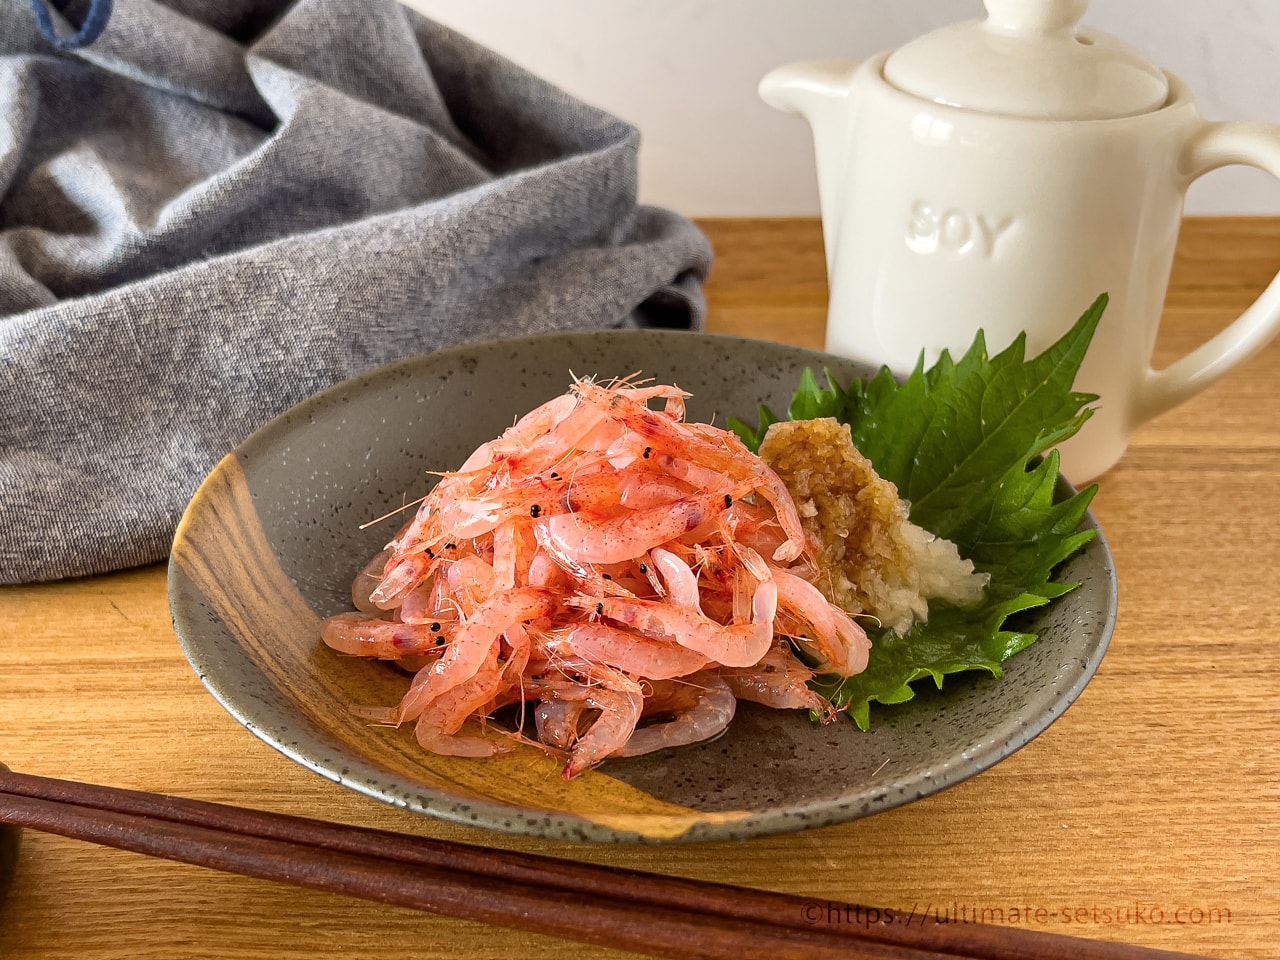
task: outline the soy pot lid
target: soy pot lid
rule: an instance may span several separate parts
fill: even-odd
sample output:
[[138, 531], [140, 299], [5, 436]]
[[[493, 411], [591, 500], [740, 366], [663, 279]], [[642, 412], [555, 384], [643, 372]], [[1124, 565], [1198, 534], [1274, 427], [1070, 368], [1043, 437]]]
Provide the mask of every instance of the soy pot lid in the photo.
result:
[[1170, 91], [1166, 75], [1133, 48], [1108, 34], [1077, 26], [1088, 8], [1088, 0], [984, 0], [989, 18], [947, 26], [909, 42], [891, 54], [884, 67], [884, 78], [898, 89], [926, 100], [986, 113], [1038, 119], [1085, 120], [1133, 116], [1156, 110], [1166, 103]]

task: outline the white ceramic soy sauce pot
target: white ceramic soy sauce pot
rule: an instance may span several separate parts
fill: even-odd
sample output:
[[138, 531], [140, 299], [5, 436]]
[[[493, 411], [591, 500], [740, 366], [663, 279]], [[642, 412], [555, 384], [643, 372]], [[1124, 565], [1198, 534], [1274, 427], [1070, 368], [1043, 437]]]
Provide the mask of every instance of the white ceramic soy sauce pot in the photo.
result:
[[1211, 123], [1201, 119], [1186, 85], [1113, 37], [1078, 26], [1088, 0], [986, 0], [987, 20], [955, 24], [862, 62], [817, 61], [782, 67], [764, 77], [759, 92], [770, 105], [805, 117], [813, 131], [830, 289], [826, 348], [831, 352], [907, 373], [923, 351], [929, 363], [944, 349], [962, 353], [981, 327], [993, 353], [1026, 331], [1029, 355], [1048, 347], [1102, 291], [1111, 298], [1075, 387], [1100, 395], [1097, 415], [1062, 449], [1064, 474], [1077, 484], [1101, 474], [1122, 456], [1134, 427], [1193, 395], [1266, 344], [1280, 326], [1280, 283], [1274, 282], [1247, 311], [1213, 339], [1166, 369], [1153, 372], [1150, 363], [1187, 189], [1192, 180], [1225, 164], [1248, 164], [1280, 177], [1280, 128], [1262, 123]]

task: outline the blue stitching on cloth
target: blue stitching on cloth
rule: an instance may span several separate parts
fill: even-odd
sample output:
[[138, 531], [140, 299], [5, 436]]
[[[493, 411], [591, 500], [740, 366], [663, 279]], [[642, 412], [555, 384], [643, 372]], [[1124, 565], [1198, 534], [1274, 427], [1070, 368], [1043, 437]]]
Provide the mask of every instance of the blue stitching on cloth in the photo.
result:
[[[79, 49], [93, 43], [103, 32], [112, 13], [112, 0], [91, 0], [89, 9], [80, 28], [73, 36], [61, 37], [56, 33], [50, 12], [44, 0], [32, 0], [38, 26], [45, 39], [58, 49], [65, 50]], [[54, 7], [60, 11], [65, 8], [69, 0], [52, 0]]]

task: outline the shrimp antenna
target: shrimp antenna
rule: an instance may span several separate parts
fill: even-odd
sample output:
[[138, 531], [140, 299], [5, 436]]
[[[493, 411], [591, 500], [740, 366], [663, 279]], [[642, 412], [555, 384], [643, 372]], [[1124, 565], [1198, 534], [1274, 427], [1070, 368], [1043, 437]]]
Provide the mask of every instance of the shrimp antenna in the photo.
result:
[[463, 609], [456, 599], [450, 595], [446, 594], [441, 596], [440, 601], [442, 610], [444, 605], [447, 601], [452, 606], [457, 616], [460, 625], [465, 626], [467, 619], [466, 615]]
[[363, 530], [422, 503], [427, 500], [430, 494], [428, 494], [412, 502], [404, 503], [398, 508], [392, 510], [376, 518], [359, 525], [358, 529]]
[[698, 690], [705, 691], [710, 689], [707, 685], [700, 683], [696, 683], [689, 679], [684, 677], [671, 678], [674, 683]]

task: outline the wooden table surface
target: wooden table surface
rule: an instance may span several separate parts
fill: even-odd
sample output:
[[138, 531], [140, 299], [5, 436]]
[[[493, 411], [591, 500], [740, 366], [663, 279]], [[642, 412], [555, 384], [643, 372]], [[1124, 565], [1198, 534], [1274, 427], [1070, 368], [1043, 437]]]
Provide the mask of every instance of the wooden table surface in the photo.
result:
[[[1103, 478], [1094, 509], [1114, 551], [1121, 589], [1119, 625], [1097, 676], [1066, 715], [1026, 748], [978, 777], [922, 801], [843, 826], [743, 842], [668, 846], [583, 847], [493, 834], [424, 819], [373, 801], [304, 771], [245, 731], [206, 693], [182, 656], [170, 625], [162, 566], [49, 585], [0, 588], [0, 759], [21, 772], [92, 781], [800, 894], [1007, 923], [1231, 958], [1275, 957], [1280, 947], [1280, 542], [1280, 344], [1274, 344], [1225, 381], [1139, 431], [1125, 460]], [[563, 958], [587, 955], [581, 946], [226, 875], [27, 832], [13, 888], [0, 905], [0, 958], [158, 958]], [[814, 221], [711, 221], [703, 224], [719, 255], [711, 284], [709, 330], [821, 346], [826, 294], [819, 233]], [[1201, 342], [1244, 307], [1280, 266], [1280, 220], [1190, 220], [1184, 229], [1156, 359], [1159, 366]]]

